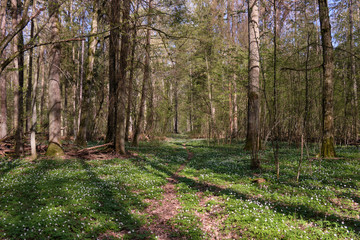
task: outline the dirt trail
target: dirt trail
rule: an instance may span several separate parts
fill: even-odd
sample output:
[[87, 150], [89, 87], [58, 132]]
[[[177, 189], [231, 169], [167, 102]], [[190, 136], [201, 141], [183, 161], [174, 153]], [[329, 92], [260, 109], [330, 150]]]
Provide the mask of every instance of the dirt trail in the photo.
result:
[[193, 157], [193, 153], [187, 149], [185, 144], [183, 144], [183, 148], [187, 150], [187, 161], [180, 166], [177, 170], [171, 177], [167, 178], [168, 183], [162, 187], [164, 191], [163, 192], [163, 198], [160, 200], [150, 200], [150, 205], [145, 211], [145, 213], [149, 214], [153, 220], [148, 227], [147, 230], [149, 230], [156, 235], [158, 240], [177, 239], [183, 239], [181, 238], [174, 238], [173, 234], [177, 232], [177, 228], [176, 230], [169, 221], [174, 217], [175, 217], [181, 207], [181, 205], [177, 198], [177, 193], [175, 185], [178, 183], [179, 173], [185, 168], [187, 164]]

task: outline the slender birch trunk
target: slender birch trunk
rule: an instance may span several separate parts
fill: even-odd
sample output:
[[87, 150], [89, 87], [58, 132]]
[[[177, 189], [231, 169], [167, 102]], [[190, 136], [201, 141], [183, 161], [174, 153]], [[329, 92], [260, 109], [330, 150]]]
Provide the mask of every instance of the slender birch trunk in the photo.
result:
[[259, 46], [259, 17], [258, 0], [248, 0], [248, 12], [249, 50], [248, 89], [248, 122], [246, 144], [245, 149], [252, 151], [251, 168], [256, 169], [260, 169], [260, 161], [258, 157], [258, 153], [260, 142], [260, 134], [259, 136], [260, 128], [260, 122], [259, 113], [260, 108], [259, 77], [260, 69]]

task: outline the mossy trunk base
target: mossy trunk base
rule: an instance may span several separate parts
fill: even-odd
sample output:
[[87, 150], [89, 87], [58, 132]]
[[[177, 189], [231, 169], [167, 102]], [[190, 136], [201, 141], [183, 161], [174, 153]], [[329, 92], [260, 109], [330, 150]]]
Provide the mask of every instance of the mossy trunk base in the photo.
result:
[[325, 158], [332, 158], [336, 157], [334, 142], [334, 139], [332, 138], [325, 138], [327, 139], [323, 139], [321, 150], [321, 156]]
[[47, 150], [46, 155], [46, 156], [50, 157], [57, 158], [64, 156], [64, 152], [60, 145], [59, 145], [55, 143], [50, 143]]
[[[253, 151], [253, 141], [250, 139], [246, 139], [244, 149], [246, 151]], [[263, 150], [262, 148], [262, 144], [260, 140], [259, 145], [259, 150]]]

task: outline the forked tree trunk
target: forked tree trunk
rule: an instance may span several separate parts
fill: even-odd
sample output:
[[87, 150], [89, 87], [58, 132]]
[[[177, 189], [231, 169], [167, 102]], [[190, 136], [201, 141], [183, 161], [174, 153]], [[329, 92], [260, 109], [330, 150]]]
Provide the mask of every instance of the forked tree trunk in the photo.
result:
[[[54, 43], [51, 48], [49, 56], [50, 61], [49, 72], [49, 145], [47, 150], [46, 155], [52, 157], [61, 157], [64, 153], [61, 144], [60, 140], [61, 134], [61, 100], [60, 77], [61, 51], [61, 43]], [[59, 28], [60, 24], [59, 17], [59, 4], [57, 0], [49, 0], [49, 14], [51, 17], [49, 21], [50, 22], [51, 36], [51, 40], [55, 42], [59, 34]]]
[[321, 156], [329, 158], [330, 157], [335, 157], [334, 134], [334, 125], [333, 102], [333, 96], [334, 82], [333, 78], [334, 64], [333, 48], [332, 43], [331, 28], [328, 5], [327, 0], [318, 0], [319, 6], [319, 14], [320, 20], [322, 41], [323, 55], [323, 74], [324, 78], [323, 87], [323, 124], [322, 139]]
[[248, 88], [248, 112], [247, 131], [247, 135], [245, 149], [252, 151], [251, 168], [256, 169], [260, 169], [260, 161], [258, 157], [258, 152], [260, 143], [259, 134], [260, 121], [259, 114], [260, 101], [259, 86], [260, 59], [259, 56], [259, 17], [258, 0], [248, 0], [248, 17], [249, 45]]

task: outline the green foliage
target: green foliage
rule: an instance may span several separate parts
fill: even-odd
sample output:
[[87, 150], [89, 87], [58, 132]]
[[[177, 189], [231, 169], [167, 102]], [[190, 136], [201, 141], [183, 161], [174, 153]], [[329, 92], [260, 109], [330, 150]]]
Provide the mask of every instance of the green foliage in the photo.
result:
[[[342, 147], [337, 149], [338, 157], [347, 157], [343, 159], [304, 161], [299, 183], [295, 182], [298, 161], [300, 154], [296, 147], [280, 144], [280, 179], [277, 181], [270, 150], [262, 151], [260, 155], [263, 159], [262, 172], [255, 175], [249, 168], [250, 155], [243, 151], [243, 142], [227, 145], [208, 145], [207, 141], [174, 138], [167, 142], [142, 143], [136, 148], [129, 147], [131, 152], [136, 152], [138, 156], [127, 159], [97, 160], [40, 160], [33, 162], [18, 160], [10, 162], [6, 159], [0, 160], [0, 239], [97, 239], [155, 239], [155, 234], [144, 230], [156, 220], [144, 212], [149, 205], [148, 200], [160, 202], [164, 186], [182, 164], [186, 164], [174, 183], [180, 206], [178, 213], [167, 222], [173, 230], [170, 234], [174, 238], [197, 239], [208, 239], [212, 236], [206, 229], [204, 216], [215, 222], [219, 236], [231, 236], [235, 238], [256, 239], [360, 239], [359, 205], [360, 201], [360, 169], [359, 154], [355, 147]], [[259, 185], [255, 180], [262, 178], [267, 181]], [[187, 150], [193, 153], [193, 157], [189, 160]], [[318, 153], [316, 149], [309, 154]]]

